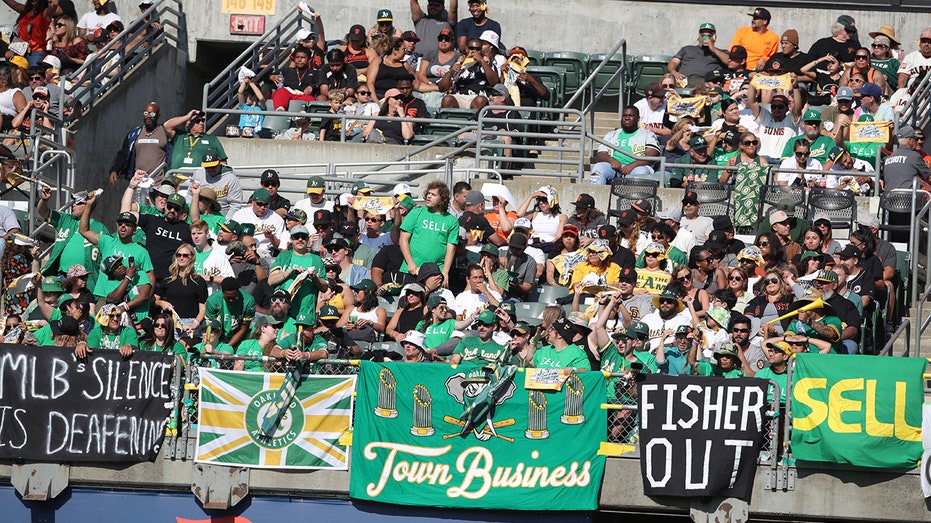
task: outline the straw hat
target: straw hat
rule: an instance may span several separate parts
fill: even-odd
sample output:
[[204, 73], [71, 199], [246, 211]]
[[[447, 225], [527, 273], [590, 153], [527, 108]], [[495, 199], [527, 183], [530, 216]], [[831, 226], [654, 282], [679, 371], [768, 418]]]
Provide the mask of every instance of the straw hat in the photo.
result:
[[895, 29], [892, 25], [884, 24], [878, 30], [874, 32], [870, 32], [869, 35], [872, 39], [882, 35], [888, 37], [892, 43], [896, 45], [900, 45], [902, 43], [896, 39], [895, 33]]

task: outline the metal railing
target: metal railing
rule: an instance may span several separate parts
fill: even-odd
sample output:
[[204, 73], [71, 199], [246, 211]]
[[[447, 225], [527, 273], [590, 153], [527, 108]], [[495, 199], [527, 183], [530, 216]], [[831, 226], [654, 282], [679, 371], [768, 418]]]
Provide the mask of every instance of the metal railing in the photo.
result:
[[[213, 132], [225, 120], [218, 115], [224, 113], [216, 109], [233, 109], [238, 106], [237, 91], [239, 70], [244, 66], [255, 73], [254, 82], [260, 83], [279, 67], [288, 62], [293, 45], [297, 40], [296, 33], [305, 28], [316, 31], [313, 9], [306, 13], [301, 10], [299, 5], [295, 5], [291, 10], [283, 15], [278, 23], [268, 30], [233, 61], [211, 81], [204, 85], [202, 104], [204, 110], [212, 109], [208, 115], [206, 121], [208, 132]], [[278, 115], [288, 115], [279, 112]]]
[[[584, 93], [588, 90], [590, 97], [589, 103], [582, 109], [582, 113], [590, 115], [590, 127], [594, 128], [595, 108], [608, 90], [617, 82], [618, 96], [618, 119], [622, 112], [628, 71], [627, 70], [628, 61], [626, 40], [621, 38], [583, 82], [575, 94], [564, 104], [564, 108], [569, 109], [581, 94], [584, 104]], [[596, 84], [595, 80], [604, 67], [612, 60], [619, 50], [622, 62], [622, 66], [617, 69], [601, 88], [596, 91]]]
[[[925, 331], [931, 323], [931, 315], [925, 316], [925, 308], [931, 296], [931, 227], [917, 227], [921, 223], [931, 223], [931, 201], [925, 201], [917, 210], [917, 178], [912, 184], [912, 211], [910, 215], [910, 234], [909, 247], [912, 253], [911, 260], [911, 303], [915, 311], [913, 338], [914, 357], [921, 357], [921, 338]], [[919, 292], [920, 282], [921, 254], [924, 255], [924, 286]]]
[[[139, 19], [130, 24], [108, 43], [93, 54], [73, 73], [68, 78], [68, 86], [63, 82], [64, 89], [58, 117], [64, 121], [66, 112], [72, 121], [98, 104], [103, 95], [127, 81], [132, 70], [151, 57], [163, 44], [168, 43], [182, 50], [187, 48], [186, 23], [181, 0], [156, 0], [153, 6], [144, 12]], [[156, 22], [161, 25], [160, 29], [153, 28], [151, 24]]]
[[916, 129], [924, 129], [931, 118], [931, 75], [924, 75], [918, 86], [914, 89], [905, 107], [901, 113], [897, 115], [897, 129], [899, 124], [905, 123]]
[[[479, 166], [486, 165], [492, 167], [502, 164], [509, 164], [496, 168], [503, 175], [519, 175], [524, 172], [514, 166], [544, 164], [554, 167], [555, 172], [544, 172], [534, 171], [533, 176], [575, 177], [579, 182], [583, 181], [586, 156], [585, 148], [587, 131], [586, 120], [582, 111], [569, 108], [558, 109], [546, 108], [534, 108], [533, 113], [558, 115], [558, 122], [537, 117], [518, 120], [501, 118], [493, 112], [518, 109], [511, 106], [487, 106], [479, 110], [475, 149], [476, 161]], [[503, 131], [495, 128], [501, 125], [555, 126], [553, 132]], [[529, 157], [526, 153], [532, 150], [556, 152], [556, 158]], [[558, 145], [532, 145], [523, 142], [529, 138], [555, 140]], [[569, 115], [574, 116], [573, 121], [565, 118]], [[509, 156], [504, 152], [509, 151], [513, 154]], [[507, 144], [504, 139], [511, 140]], [[566, 168], [572, 168], [568, 173]]]

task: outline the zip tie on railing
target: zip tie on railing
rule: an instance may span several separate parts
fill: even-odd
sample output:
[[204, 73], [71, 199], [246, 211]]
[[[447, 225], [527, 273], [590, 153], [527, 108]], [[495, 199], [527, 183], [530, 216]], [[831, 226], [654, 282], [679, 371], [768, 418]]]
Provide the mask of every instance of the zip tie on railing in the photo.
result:
[[639, 410], [637, 405], [621, 404], [609, 404], [605, 403], [600, 405], [601, 410], [630, 410], [635, 411]]

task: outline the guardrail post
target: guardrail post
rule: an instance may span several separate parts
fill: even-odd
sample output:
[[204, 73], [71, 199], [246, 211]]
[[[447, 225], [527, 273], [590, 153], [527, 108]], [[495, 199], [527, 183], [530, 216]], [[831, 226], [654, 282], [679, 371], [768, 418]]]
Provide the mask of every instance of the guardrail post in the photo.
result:
[[12, 465], [11, 483], [25, 501], [47, 501], [56, 497], [68, 486], [70, 477], [70, 466], [65, 464], [49, 463], [26, 463]]
[[230, 467], [197, 463], [193, 468], [191, 491], [203, 505], [205, 509], [224, 510], [236, 505], [249, 494], [250, 469], [246, 467]]

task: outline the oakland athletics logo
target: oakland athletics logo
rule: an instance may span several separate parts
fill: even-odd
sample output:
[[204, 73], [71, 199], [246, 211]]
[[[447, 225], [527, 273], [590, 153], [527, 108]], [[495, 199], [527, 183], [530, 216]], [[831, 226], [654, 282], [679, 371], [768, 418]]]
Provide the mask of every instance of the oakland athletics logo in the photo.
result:
[[301, 406], [296, 402], [292, 400], [288, 405], [275, 432], [271, 437], [267, 437], [262, 433], [261, 426], [267, 412], [275, 403], [278, 394], [278, 390], [263, 390], [251, 398], [244, 416], [245, 428], [251, 440], [262, 447], [277, 450], [287, 447], [297, 439], [303, 431], [305, 417]]

